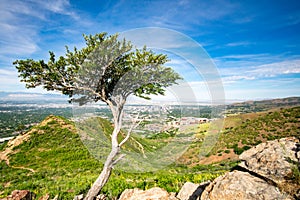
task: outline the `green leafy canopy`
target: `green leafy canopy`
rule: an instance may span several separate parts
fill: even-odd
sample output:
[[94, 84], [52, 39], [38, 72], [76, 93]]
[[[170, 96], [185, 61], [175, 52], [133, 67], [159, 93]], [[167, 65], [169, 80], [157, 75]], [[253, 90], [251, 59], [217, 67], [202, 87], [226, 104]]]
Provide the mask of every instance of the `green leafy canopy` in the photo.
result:
[[33, 88], [38, 86], [42, 86], [47, 90], [54, 90], [59, 91], [70, 97], [78, 96], [81, 98], [73, 99], [78, 101], [82, 104], [92, 101], [96, 102], [100, 100], [107, 103], [116, 103], [116, 96], [121, 97], [124, 101], [131, 93], [139, 97], [148, 99], [151, 94], [157, 95], [159, 94], [163, 95], [166, 87], [176, 83], [177, 80], [182, 78], [177, 73], [170, 68], [163, 65], [168, 61], [167, 55], [157, 54], [146, 48], [133, 50], [132, 44], [124, 39], [118, 41], [118, 34], [108, 36], [106, 33], [91, 35], [84, 35], [86, 46], [79, 51], [76, 47], [71, 52], [67, 46], [65, 56], [60, 56], [57, 60], [54, 53], [49, 51], [50, 57], [49, 61], [28, 59], [26, 60], [17, 60], [13, 63], [16, 67], [22, 82], [25, 82], [27, 88]]

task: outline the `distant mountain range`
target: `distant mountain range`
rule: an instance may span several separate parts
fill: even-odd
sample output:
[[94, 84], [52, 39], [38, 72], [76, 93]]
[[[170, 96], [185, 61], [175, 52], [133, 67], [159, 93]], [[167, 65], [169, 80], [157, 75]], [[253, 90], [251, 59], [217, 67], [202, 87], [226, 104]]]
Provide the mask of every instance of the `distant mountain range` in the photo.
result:
[[268, 100], [252, 101], [248, 101], [230, 104], [226, 106], [227, 113], [237, 114], [238, 113], [248, 113], [266, 111], [272, 109], [287, 107], [300, 106], [300, 97], [286, 97], [288, 98], [272, 99]]
[[[62, 103], [63, 102], [67, 103], [68, 99], [68, 97], [64, 95], [60, 94], [43, 93], [39, 93], [17, 92], [8, 92], [0, 91], [0, 101], [23, 101], [38, 102], [43, 103], [54, 102], [58, 102]], [[300, 105], [300, 97], [286, 97], [288, 98], [268, 99], [245, 100], [239, 99], [227, 99], [225, 100], [226, 104], [231, 106], [234, 107], [255, 106], [265, 106], [269, 107], [274, 104], [283, 105], [291, 104], [292, 105]], [[210, 100], [204, 100], [202, 101], [196, 102], [201, 105], [211, 105], [211, 104]], [[139, 101], [137, 101], [137, 103], [141, 101], [141, 105], [148, 101], [143, 100]], [[129, 103], [136, 103], [131, 101], [130, 101]]]
[[49, 94], [35, 93], [17, 92], [0, 92], [0, 101], [22, 101], [39, 102], [44, 103], [51, 102], [55, 102], [59, 101], [60, 102], [65, 101], [63, 102], [67, 103], [68, 97], [64, 95], [58, 94]]

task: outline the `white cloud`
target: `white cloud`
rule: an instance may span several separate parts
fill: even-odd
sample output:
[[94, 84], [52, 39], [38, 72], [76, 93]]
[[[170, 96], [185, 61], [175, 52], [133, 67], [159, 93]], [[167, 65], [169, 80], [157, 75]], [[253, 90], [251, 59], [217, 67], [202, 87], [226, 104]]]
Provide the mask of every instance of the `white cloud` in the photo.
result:
[[39, 9], [32, 9], [37, 7], [30, 1], [10, 0], [4, 0], [0, 2], [1, 7], [0, 14], [2, 20], [9, 20], [7, 21], [14, 20], [10, 22], [13, 23], [14, 23], [17, 16], [23, 15], [23, 17], [25, 16], [29, 16], [41, 19], [45, 19], [45, 13], [39, 11]]
[[37, 35], [35, 30], [33, 26], [30, 26], [26, 24], [21, 24], [24, 23], [22, 17], [18, 15], [30, 15], [35, 17], [39, 17], [35, 11], [31, 12], [29, 7], [24, 3], [20, 1], [13, 1], [9, 2], [1, 1], [0, 4], [1, 9], [0, 12], [0, 45], [1, 43], [0, 50], [0, 54], [4, 55], [5, 54], [14, 54], [18, 55], [26, 53], [30, 54], [37, 50], [37, 46], [34, 39]]
[[270, 54], [262, 53], [260, 54], [238, 54], [226, 55], [214, 58], [215, 61], [218, 62], [227, 62], [232, 60], [237, 61], [254, 61], [256, 62], [261, 61], [267, 62], [272, 60], [274, 61], [278, 60], [282, 60], [283, 58], [283, 57], [279, 55], [280, 56], [271, 56]]
[[31, 1], [11, 0], [4, 0], [0, 2], [0, 45], [0, 54], [5, 55], [14, 55], [19, 57], [21, 55], [29, 55], [35, 53], [39, 48], [39, 42], [41, 42], [40, 31], [46, 27], [49, 28], [47, 24], [53, 23], [49, 17], [49, 15], [53, 13], [68, 16], [75, 20], [79, 19], [79, 18], [74, 11], [72, 11], [69, 1], [65, 0], [57, 0], [49, 2], [47, 1], [29, 0]]
[[9, 78], [12, 78], [12, 76], [16, 76], [17, 74], [16, 70], [10, 70], [4, 69], [0, 69], [0, 75], [3, 76], [9, 76]]
[[288, 57], [284, 54], [280, 55], [258, 54], [244, 54], [238, 55], [228, 55], [220, 57], [214, 58], [215, 63], [219, 67], [221, 76], [222, 76], [224, 81], [233, 81], [245, 79], [250, 80], [269, 77], [276, 77], [282, 75], [292, 74], [296, 74], [300, 73], [300, 61], [299, 57], [293, 56]]
[[20, 86], [21, 85], [17, 74], [17, 71], [13, 69], [0, 69], [0, 80], [1, 84], [0, 85], [0, 91], [14, 91], [16, 88], [16, 86]]
[[280, 79], [267, 79], [257, 80], [251, 84], [239, 84], [225, 85], [226, 95], [227, 99], [243, 99], [248, 100], [252, 99], [273, 98], [280, 98], [292, 96], [299, 96], [300, 92], [300, 88], [298, 86], [300, 82], [300, 78], [284, 78]]
[[26, 89], [25, 84], [26, 83], [20, 82], [20, 78], [18, 76], [17, 70], [13, 68], [10, 69], [0, 69], [0, 91], [19, 92], [39, 93], [53, 93], [57, 94], [57, 92], [48, 92], [41, 87]]
[[0, 54], [3, 55], [22, 55], [31, 54], [35, 52], [38, 48], [37, 44], [35, 43], [38, 42], [34, 39], [36, 35], [35, 31], [31, 30], [32, 27], [26, 27], [20, 28], [22, 27], [1, 23], [0, 21], [0, 30], [1, 28], [0, 37], [0, 45], [1, 43], [0, 50]]
[[288, 74], [293, 74], [300, 73], [300, 60], [287, 60], [289, 61], [285, 61], [267, 64], [254, 67], [253, 67], [247, 72], [254, 75], [257, 77], [271, 77], [279, 75]]
[[125, 38], [133, 43], [133, 45], [137, 46], [139, 48], [143, 47], [145, 45], [150, 48], [152, 47], [159, 48], [163, 50], [175, 49], [180, 48], [188, 47], [191, 48], [201, 46], [197, 44], [197, 43], [187, 36], [179, 32], [175, 31], [171, 29], [161, 28], [151, 27], [147, 27], [145, 28], [141, 28], [131, 29], [120, 33], [120, 38]]
[[75, 13], [77, 12], [72, 11], [70, 2], [68, 1], [70, 0], [56, 0], [48, 1], [32, 0], [33, 2], [41, 8], [47, 10], [51, 12], [60, 14], [65, 15], [67, 15], [77, 20], [79, 19], [79, 16]]
[[231, 47], [242, 46], [247, 46], [251, 44], [252, 43], [245, 41], [241, 41], [243, 42], [235, 42], [226, 44], [225, 46]]
[[233, 83], [240, 80], [253, 80], [256, 78], [253, 76], [247, 76], [243, 75], [245, 76], [239, 75], [233, 75], [235, 76], [230, 76], [224, 77], [222, 78], [223, 84]]
[[[195, 32], [194, 26], [201, 26], [213, 21], [218, 20], [233, 13], [239, 5], [238, 4], [222, 0], [205, 1], [193, 0], [187, 1], [140, 1], [138, 7], [135, 1], [119, 1], [115, 4], [111, 4], [109, 10], [99, 13], [99, 17], [105, 19], [105, 17], [109, 16], [109, 22], [100, 22], [101, 27], [111, 29], [111, 21], [118, 21], [122, 19], [124, 23], [114, 23], [114, 31], [119, 30], [125, 30], [129, 28], [151, 26], [168, 28], [187, 32], [190, 31], [198, 35], [207, 30], [204, 30]], [[135, 11], [133, 12], [128, 12], [129, 8]]]

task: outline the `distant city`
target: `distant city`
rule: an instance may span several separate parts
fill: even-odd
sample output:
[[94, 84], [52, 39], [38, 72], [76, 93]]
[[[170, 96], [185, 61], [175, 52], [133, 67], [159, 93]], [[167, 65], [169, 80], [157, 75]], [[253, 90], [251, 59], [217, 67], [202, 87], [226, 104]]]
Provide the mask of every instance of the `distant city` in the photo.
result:
[[[243, 102], [225, 105], [205, 105], [199, 102], [182, 104], [176, 104], [173, 102], [162, 102], [158, 103], [149, 101], [150, 104], [145, 104], [145, 100], [142, 104], [133, 104], [137, 102], [130, 101], [124, 108], [123, 123], [123, 129], [128, 129], [133, 125], [133, 120], [138, 116], [137, 121], [141, 124], [133, 130], [145, 137], [150, 134], [154, 134], [165, 131], [178, 129], [190, 125], [208, 123], [215, 119], [237, 114], [264, 111], [275, 105], [281, 106], [284, 105], [295, 105], [300, 104], [300, 97], [289, 97], [291, 98], [259, 101], [253, 101]], [[0, 92], [0, 138], [9, 138], [21, 134], [40, 122], [49, 115], [55, 115], [64, 117], [75, 122], [84, 120], [91, 117], [95, 117], [99, 116], [112, 122], [112, 115], [107, 105], [101, 102], [82, 106], [70, 104], [65, 96], [54, 94], [40, 94], [18, 93], [12, 93]]]

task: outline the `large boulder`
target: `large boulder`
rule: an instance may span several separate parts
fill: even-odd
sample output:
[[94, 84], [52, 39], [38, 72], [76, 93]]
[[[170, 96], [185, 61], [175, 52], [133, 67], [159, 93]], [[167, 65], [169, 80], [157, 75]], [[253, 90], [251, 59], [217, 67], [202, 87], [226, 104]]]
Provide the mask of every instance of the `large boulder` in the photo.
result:
[[228, 172], [223, 176], [216, 178], [210, 185], [206, 187], [201, 196], [201, 200], [227, 200], [237, 199], [241, 200], [268, 199], [298, 199], [299, 185], [292, 182], [290, 178], [293, 173], [293, 169], [299, 166], [299, 153], [300, 149], [299, 140], [295, 138], [285, 138], [278, 140], [270, 141], [258, 145], [252, 148], [240, 155], [241, 162], [239, 165], [239, 171]]
[[183, 186], [179, 192], [177, 196], [178, 199], [183, 200], [195, 200], [200, 199], [200, 197], [203, 191], [207, 185], [209, 185], [210, 182], [206, 182], [199, 184], [192, 183], [190, 182], [186, 182]]
[[210, 185], [206, 187], [201, 196], [201, 200], [252, 200], [263, 199], [270, 200], [268, 199], [277, 200], [288, 200], [290, 199], [287, 195], [283, 194], [274, 186], [269, 184], [263, 180], [250, 174], [246, 172], [239, 171], [235, 171], [226, 173], [226, 174], [215, 179]]
[[155, 187], [148, 190], [143, 190], [135, 188], [136, 189], [127, 189], [124, 191], [123, 192], [120, 197], [119, 200], [173, 200], [177, 199], [177, 198], [171, 195], [166, 191], [158, 187]]
[[258, 145], [242, 153], [239, 157], [241, 161], [239, 166], [269, 179], [277, 183], [281, 182], [292, 173], [292, 168], [295, 167], [295, 164], [299, 164], [299, 158], [298, 156], [300, 151], [299, 146], [299, 141], [295, 138], [283, 138], [279, 140], [270, 141]]

